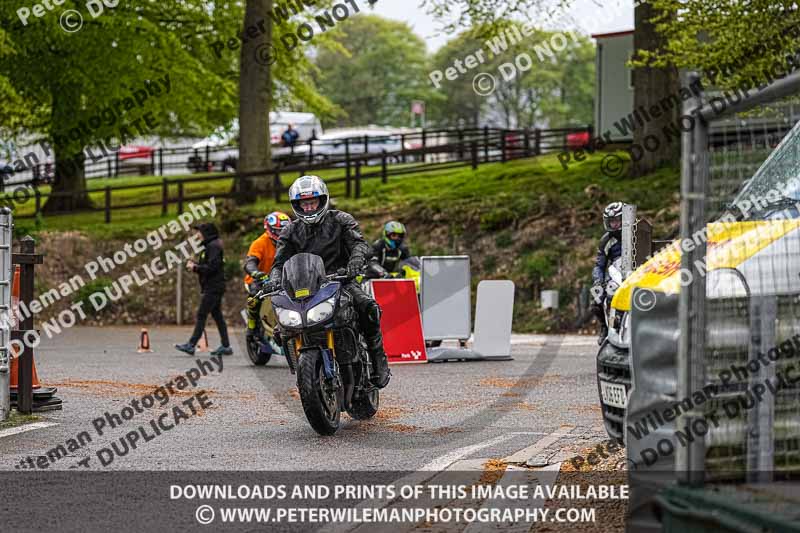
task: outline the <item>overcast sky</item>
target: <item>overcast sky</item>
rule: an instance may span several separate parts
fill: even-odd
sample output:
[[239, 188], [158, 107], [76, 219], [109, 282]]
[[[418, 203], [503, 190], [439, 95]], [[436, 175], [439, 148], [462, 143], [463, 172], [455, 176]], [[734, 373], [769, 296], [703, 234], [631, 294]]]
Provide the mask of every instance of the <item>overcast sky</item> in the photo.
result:
[[[544, 21], [541, 25], [547, 29], [581, 29], [585, 34], [606, 33], [633, 29], [633, 0], [573, 0], [573, 4], [563, 21], [555, 24], [549, 24]], [[375, 4], [374, 12], [385, 17], [408, 22], [417, 34], [425, 40], [429, 51], [434, 52], [449, 39], [439, 31], [440, 26], [434, 18], [427, 14], [425, 9], [419, 7], [421, 0], [380, 0]]]

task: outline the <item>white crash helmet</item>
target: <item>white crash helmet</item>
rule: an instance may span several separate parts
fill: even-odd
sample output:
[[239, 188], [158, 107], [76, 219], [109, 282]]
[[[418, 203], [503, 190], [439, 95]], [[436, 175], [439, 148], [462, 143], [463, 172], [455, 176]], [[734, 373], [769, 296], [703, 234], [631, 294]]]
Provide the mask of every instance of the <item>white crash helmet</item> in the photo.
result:
[[604, 229], [608, 232], [619, 232], [622, 228], [622, 212], [624, 204], [621, 202], [613, 202], [604, 209], [603, 216]]
[[[315, 224], [322, 221], [329, 208], [329, 194], [327, 186], [322, 179], [317, 176], [309, 175], [299, 177], [289, 188], [289, 199], [293, 210], [298, 219], [307, 224]], [[319, 198], [320, 203], [317, 209], [312, 212], [305, 212], [300, 205], [300, 201], [312, 198]]]

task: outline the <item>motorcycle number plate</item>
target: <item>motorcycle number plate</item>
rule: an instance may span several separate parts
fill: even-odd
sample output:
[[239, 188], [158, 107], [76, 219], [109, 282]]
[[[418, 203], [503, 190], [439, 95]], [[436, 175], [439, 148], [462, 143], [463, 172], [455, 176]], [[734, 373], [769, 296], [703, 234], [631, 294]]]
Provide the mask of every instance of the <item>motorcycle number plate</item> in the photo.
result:
[[619, 408], [626, 408], [627, 404], [627, 393], [624, 385], [601, 381], [600, 383], [601, 395], [603, 402], [608, 405]]

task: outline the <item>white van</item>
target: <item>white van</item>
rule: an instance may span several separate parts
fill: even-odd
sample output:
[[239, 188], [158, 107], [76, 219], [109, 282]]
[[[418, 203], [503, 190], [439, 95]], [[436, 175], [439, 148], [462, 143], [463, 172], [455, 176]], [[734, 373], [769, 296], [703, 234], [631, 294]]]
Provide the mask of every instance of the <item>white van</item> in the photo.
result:
[[[193, 144], [192, 148], [198, 153], [190, 156], [186, 166], [193, 172], [221, 171], [235, 172], [238, 166], [239, 150], [238, 146], [239, 128], [239, 123], [236, 118], [229, 127], [220, 127], [204, 139]], [[323, 134], [323, 130], [319, 119], [312, 113], [305, 113], [281, 111], [270, 112], [270, 142], [273, 147], [272, 154], [273, 159], [282, 159], [292, 152], [304, 151], [300, 147], [305, 144], [306, 148], [309, 141]], [[281, 137], [290, 123], [300, 134], [294, 150], [281, 146]], [[205, 160], [206, 148], [209, 153], [209, 161], [207, 166]]]

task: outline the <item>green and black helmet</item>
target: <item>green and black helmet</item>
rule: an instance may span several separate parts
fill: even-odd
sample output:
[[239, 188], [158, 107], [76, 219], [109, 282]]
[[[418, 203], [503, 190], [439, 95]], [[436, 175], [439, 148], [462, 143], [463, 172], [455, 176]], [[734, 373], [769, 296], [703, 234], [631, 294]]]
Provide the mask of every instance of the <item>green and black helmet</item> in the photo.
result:
[[406, 232], [405, 226], [401, 223], [396, 221], [389, 221], [384, 225], [383, 234], [383, 238], [385, 242], [390, 248], [394, 249], [400, 246], [405, 238]]

